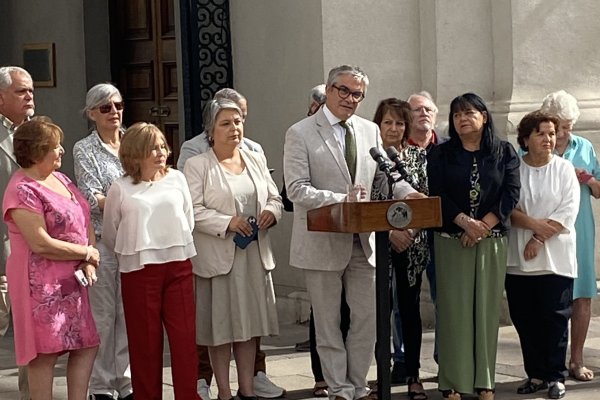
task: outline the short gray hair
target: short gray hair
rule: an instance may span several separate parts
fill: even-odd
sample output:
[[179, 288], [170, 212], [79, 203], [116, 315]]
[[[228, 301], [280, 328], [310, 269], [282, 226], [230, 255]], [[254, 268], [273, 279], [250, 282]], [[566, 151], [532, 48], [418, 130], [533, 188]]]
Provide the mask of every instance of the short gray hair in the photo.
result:
[[20, 67], [16, 66], [4, 66], [0, 68], [0, 90], [5, 90], [12, 85], [12, 74], [22, 74], [26, 76], [31, 80], [32, 80], [31, 76], [28, 71]]
[[557, 117], [562, 120], [572, 121], [575, 125], [580, 115], [580, 111], [575, 97], [563, 90], [559, 90], [548, 94], [544, 99], [541, 109], [542, 112], [550, 114]]
[[363, 83], [365, 93], [369, 84], [369, 79], [365, 72], [361, 70], [358, 66], [345, 65], [341, 65], [330, 70], [328, 76], [327, 83], [327, 87], [331, 87], [333, 84], [337, 83], [338, 78], [343, 75], [351, 75], [356, 78]]
[[227, 99], [239, 104], [240, 100], [246, 100], [246, 99], [242, 94], [235, 90], [231, 88], [223, 88], [215, 93], [214, 98], [215, 99]]
[[212, 141], [214, 126], [218, 115], [221, 111], [226, 109], [235, 110], [240, 116], [243, 120], [243, 114], [240, 108], [237, 103], [232, 100], [228, 99], [213, 99], [208, 102], [205, 107], [203, 113], [203, 119], [204, 129], [212, 146]]
[[312, 88], [309, 95], [308, 107], [310, 108], [314, 101], [315, 102], [319, 104], [323, 104], [326, 100], [326, 86], [325, 84], [321, 84]]
[[409, 102], [410, 104], [411, 99], [418, 97], [422, 97], [427, 99], [432, 103], [435, 113], [437, 114], [439, 110], [437, 106], [434, 101], [433, 96], [427, 91], [419, 91], [421, 92], [413, 93], [408, 97], [407, 102]]
[[88, 112], [96, 108], [101, 105], [106, 104], [114, 95], [118, 95], [122, 100], [123, 98], [120, 92], [113, 84], [107, 83], [101, 83], [94, 86], [88, 90], [86, 97], [86, 102], [85, 106], [83, 110], [84, 116], [88, 117]]

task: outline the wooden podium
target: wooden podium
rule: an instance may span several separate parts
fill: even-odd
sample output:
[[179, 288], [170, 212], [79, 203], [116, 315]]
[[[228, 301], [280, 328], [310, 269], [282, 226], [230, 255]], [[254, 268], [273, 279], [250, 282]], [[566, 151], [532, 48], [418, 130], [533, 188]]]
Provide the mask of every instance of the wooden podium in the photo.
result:
[[307, 226], [309, 231], [353, 233], [376, 232], [376, 312], [377, 346], [376, 350], [377, 366], [378, 400], [387, 400], [391, 399], [390, 388], [390, 305], [389, 256], [388, 231], [394, 229], [425, 228], [442, 226], [441, 209], [441, 202], [439, 197], [430, 197], [421, 199], [412, 199], [338, 203], [307, 211]]

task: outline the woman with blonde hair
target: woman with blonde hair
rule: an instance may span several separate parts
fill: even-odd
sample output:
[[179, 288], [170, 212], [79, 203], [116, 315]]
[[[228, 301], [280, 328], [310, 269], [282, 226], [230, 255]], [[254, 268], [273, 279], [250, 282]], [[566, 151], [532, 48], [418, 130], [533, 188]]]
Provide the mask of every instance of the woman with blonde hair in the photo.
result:
[[544, 99], [541, 111], [553, 115], [559, 119], [557, 130], [556, 147], [555, 152], [573, 164], [579, 183], [580, 195], [579, 210], [575, 224], [575, 230], [577, 234], [577, 259], [578, 267], [573, 292], [573, 307], [571, 321], [571, 349], [568, 370], [570, 375], [577, 380], [586, 381], [593, 379], [595, 373], [584, 366], [583, 350], [591, 317], [591, 301], [597, 294], [595, 267], [595, 225], [590, 197], [600, 198], [600, 166], [592, 142], [580, 136], [572, 134], [573, 127], [579, 118], [580, 112], [576, 98], [563, 90], [548, 94]]
[[138, 123], [128, 129], [122, 138], [119, 153], [125, 176], [114, 181], [108, 193], [105, 204], [102, 237], [108, 247], [116, 252], [121, 276], [123, 302], [129, 348], [133, 389], [137, 399], [162, 399], [162, 380], [163, 328], [167, 333], [171, 356], [171, 363], [175, 398], [181, 400], [200, 399], [196, 392], [197, 360], [195, 341], [195, 310], [191, 259], [196, 253], [191, 233], [194, 226], [193, 211], [188, 186], [182, 173], [167, 166], [166, 161], [170, 152], [163, 134], [154, 124]]

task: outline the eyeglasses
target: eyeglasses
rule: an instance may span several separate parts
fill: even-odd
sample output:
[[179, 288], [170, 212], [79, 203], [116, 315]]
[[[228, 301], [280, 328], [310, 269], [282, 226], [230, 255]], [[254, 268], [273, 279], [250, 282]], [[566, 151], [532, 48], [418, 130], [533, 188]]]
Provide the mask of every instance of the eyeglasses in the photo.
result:
[[332, 83], [332, 87], [336, 88], [338, 90], [338, 94], [340, 98], [345, 99], [349, 97], [351, 95], [354, 101], [358, 102], [362, 101], [365, 97], [365, 94], [361, 91], [352, 91], [348, 88], [344, 86], [339, 87]]
[[415, 113], [419, 113], [423, 112], [427, 114], [432, 114], [438, 111], [435, 110], [435, 109], [423, 106], [416, 108], [410, 110]]
[[124, 106], [124, 102], [122, 101], [120, 102], [113, 102], [106, 104], [101, 105], [97, 107], [96, 107], [100, 112], [100, 113], [104, 114], [108, 113], [112, 111], [113, 105], [116, 110], [119, 111], [123, 110]]

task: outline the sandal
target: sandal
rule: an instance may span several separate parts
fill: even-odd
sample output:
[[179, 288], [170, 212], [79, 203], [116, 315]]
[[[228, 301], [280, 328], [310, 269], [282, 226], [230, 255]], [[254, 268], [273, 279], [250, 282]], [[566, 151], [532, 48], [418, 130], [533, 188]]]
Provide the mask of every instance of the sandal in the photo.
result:
[[[421, 381], [418, 377], [407, 377], [406, 382], [408, 390], [408, 397], [412, 400], [427, 400], [428, 398]], [[411, 386], [418, 385], [418, 390], [411, 390]]]
[[442, 390], [442, 395], [444, 399], [453, 400], [461, 400], [461, 396], [460, 393], [450, 389], [451, 390]]
[[478, 389], [477, 391], [479, 400], [494, 400], [495, 394], [495, 389]]
[[591, 381], [594, 377], [594, 372], [581, 364], [570, 362], [569, 365], [569, 375], [575, 379], [579, 381]]
[[517, 387], [517, 394], [531, 394], [536, 392], [540, 390], [547, 389], [548, 387], [548, 383], [549, 382], [533, 378], [528, 378], [524, 383]]
[[326, 382], [318, 382], [314, 384], [313, 391], [312, 390], [313, 397], [318, 398], [325, 398], [329, 396], [328, 391], [328, 386]]

